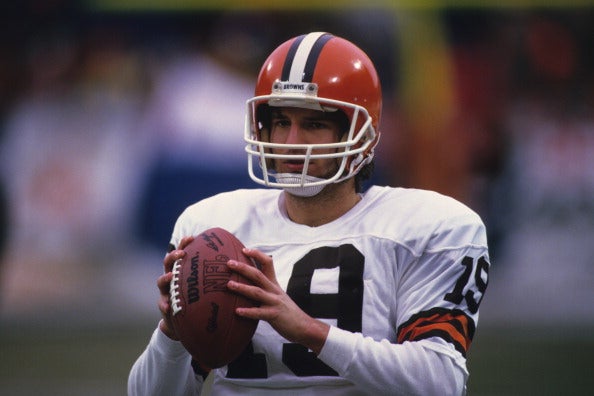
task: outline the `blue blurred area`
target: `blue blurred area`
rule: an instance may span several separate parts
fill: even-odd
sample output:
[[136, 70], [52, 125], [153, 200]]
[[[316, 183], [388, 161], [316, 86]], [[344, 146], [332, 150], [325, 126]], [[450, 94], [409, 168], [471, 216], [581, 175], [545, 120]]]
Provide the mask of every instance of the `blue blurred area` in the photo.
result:
[[185, 208], [197, 201], [227, 190], [239, 188], [254, 188], [253, 182], [242, 172], [228, 170], [224, 171], [210, 168], [181, 166], [173, 164], [158, 163], [151, 172], [139, 206], [137, 227], [136, 231], [142, 240], [155, 246], [162, 247], [164, 251], [167, 247], [173, 226], [177, 218]]

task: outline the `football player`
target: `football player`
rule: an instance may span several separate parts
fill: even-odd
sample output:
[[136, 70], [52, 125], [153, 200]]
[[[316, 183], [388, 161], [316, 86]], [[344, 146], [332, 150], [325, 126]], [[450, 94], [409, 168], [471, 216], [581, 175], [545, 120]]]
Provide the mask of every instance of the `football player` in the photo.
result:
[[[478, 322], [479, 306], [487, 286], [489, 262], [485, 228], [478, 215], [456, 200], [430, 191], [374, 186], [364, 191], [361, 183], [370, 176], [375, 148], [380, 138], [379, 125], [382, 99], [379, 79], [371, 59], [353, 43], [328, 33], [315, 32], [290, 39], [275, 49], [265, 62], [257, 80], [254, 97], [247, 101], [245, 136], [249, 175], [255, 182], [270, 188], [226, 192], [196, 203], [181, 213], [172, 233], [171, 250], [164, 259], [165, 272], [158, 280], [162, 318], [148, 345], [131, 370], [127, 391], [134, 395], [199, 395], [209, 373], [212, 395], [464, 395], [467, 379], [466, 357]], [[229, 267], [250, 279], [254, 285], [228, 283], [229, 289], [259, 302], [259, 308], [238, 308], [237, 315], [261, 320], [253, 339], [240, 357], [226, 366], [208, 373], [190, 357], [178, 340], [170, 320], [169, 285], [172, 266], [193, 236], [210, 227], [225, 227], [248, 247], [246, 254], [261, 263], [261, 270], [240, 262], [229, 261]]]

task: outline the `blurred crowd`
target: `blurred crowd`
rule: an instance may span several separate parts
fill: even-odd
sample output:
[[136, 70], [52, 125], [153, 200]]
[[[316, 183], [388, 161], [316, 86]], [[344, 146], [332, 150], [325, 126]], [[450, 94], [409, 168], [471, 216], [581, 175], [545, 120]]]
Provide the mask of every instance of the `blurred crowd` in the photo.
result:
[[0, 317], [11, 318], [55, 311], [79, 311], [91, 302], [117, 305], [124, 313], [154, 302], [132, 289], [153, 287], [175, 218], [190, 203], [223, 190], [254, 187], [247, 175], [243, 141], [244, 103], [252, 95], [255, 78], [265, 55], [282, 41], [305, 31], [326, 30], [353, 40], [369, 53], [382, 75], [385, 101], [380, 146], [373, 183], [432, 189], [456, 197], [478, 212], [488, 225], [492, 261], [491, 287], [496, 300], [484, 299], [494, 316], [511, 320], [594, 321], [592, 259], [594, 255], [594, 97], [594, 16], [589, 10], [466, 10], [414, 11], [359, 10], [350, 12], [131, 12], [123, 13], [51, 7], [2, 15], [0, 45], [0, 186], [1, 224]]

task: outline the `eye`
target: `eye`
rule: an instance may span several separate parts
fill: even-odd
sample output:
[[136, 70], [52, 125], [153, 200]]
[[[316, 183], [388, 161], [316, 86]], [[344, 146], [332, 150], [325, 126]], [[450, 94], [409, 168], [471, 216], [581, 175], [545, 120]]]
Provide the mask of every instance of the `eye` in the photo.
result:
[[275, 127], [280, 127], [284, 128], [290, 126], [290, 122], [288, 119], [280, 118], [276, 118], [272, 120], [272, 126]]
[[311, 121], [307, 123], [306, 126], [309, 129], [315, 130], [324, 129], [328, 129], [329, 127], [326, 123], [319, 121]]

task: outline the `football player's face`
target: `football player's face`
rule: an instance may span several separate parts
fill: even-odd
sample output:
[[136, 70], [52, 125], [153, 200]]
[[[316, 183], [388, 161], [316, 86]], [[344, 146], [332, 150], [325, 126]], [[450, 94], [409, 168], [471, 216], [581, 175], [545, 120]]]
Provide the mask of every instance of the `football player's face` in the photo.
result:
[[[339, 141], [341, 134], [340, 124], [335, 114], [307, 109], [286, 107], [272, 110], [270, 133], [270, 142], [282, 144], [315, 144], [334, 143]], [[323, 178], [328, 178], [335, 174], [338, 168], [338, 161], [332, 157], [328, 159], [311, 159], [308, 168], [308, 175]], [[303, 172], [304, 161], [291, 159], [275, 159], [275, 170], [280, 173], [299, 173]], [[278, 154], [305, 154], [305, 151], [293, 148], [277, 149], [272, 150]], [[337, 149], [317, 149], [312, 151], [312, 154], [323, 154], [333, 152]]]

